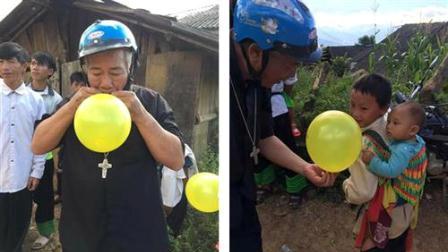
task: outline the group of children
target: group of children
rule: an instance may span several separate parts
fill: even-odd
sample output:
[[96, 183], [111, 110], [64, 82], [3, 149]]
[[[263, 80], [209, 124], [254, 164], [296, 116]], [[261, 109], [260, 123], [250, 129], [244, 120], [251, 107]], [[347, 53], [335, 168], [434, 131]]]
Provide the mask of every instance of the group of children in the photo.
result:
[[[362, 129], [363, 133], [363, 149], [357, 161], [349, 168], [350, 177], [343, 182], [343, 189], [348, 202], [362, 206], [354, 231], [356, 235], [356, 246], [363, 251], [408, 251], [412, 246], [412, 232], [416, 224], [419, 202], [423, 192], [426, 175], [427, 160], [425, 142], [418, 134], [423, 125], [425, 118], [425, 113], [421, 105], [411, 100], [397, 105], [390, 109], [391, 101], [391, 83], [383, 76], [376, 74], [367, 74], [355, 81], [350, 96], [350, 113]], [[274, 122], [274, 133], [292, 150], [297, 151], [296, 143], [293, 135], [291, 126], [293, 121], [288, 115], [288, 111], [283, 93], [283, 84], [289, 85], [297, 81], [297, 75], [291, 78], [273, 86], [271, 99]], [[271, 186], [275, 179], [276, 170], [274, 165], [262, 159], [254, 176], [257, 183], [257, 202], [263, 202], [267, 192], [273, 191]], [[289, 195], [289, 205], [293, 208], [299, 207], [300, 193], [308, 185], [305, 178], [291, 171], [285, 169], [285, 177], [286, 191]]]
[[418, 103], [411, 101], [396, 105], [388, 114], [391, 98], [391, 84], [385, 77], [375, 74], [370, 74], [363, 76], [354, 83], [350, 97], [350, 112], [363, 131], [363, 148], [362, 153], [356, 162], [349, 168], [350, 177], [343, 182], [343, 189], [348, 202], [361, 205], [360, 214], [354, 229], [356, 236], [355, 246], [364, 251], [410, 251], [412, 247], [412, 233], [416, 225], [419, 202], [422, 195], [426, 176], [426, 169], [428, 162], [426, 154], [425, 142], [416, 134], [420, 131], [425, 119], [425, 113], [423, 109]]

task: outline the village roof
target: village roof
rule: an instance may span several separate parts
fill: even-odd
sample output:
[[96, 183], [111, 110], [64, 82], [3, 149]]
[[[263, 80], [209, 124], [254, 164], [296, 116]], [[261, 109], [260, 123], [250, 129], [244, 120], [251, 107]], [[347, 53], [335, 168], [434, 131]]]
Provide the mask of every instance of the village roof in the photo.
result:
[[194, 45], [212, 52], [218, 55], [218, 35], [214, 33], [198, 29], [179, 22], [175, 18], [153, 14], [146, 10], [140, 9], [133, 9], [111, 0], [24, 0], [0, 22], [0, 41], [14, 40], [21, 32], [25, 30], [44, 14], [48, 10], [58, 7], [69, 8], [78, 8], [84, 11], [98, 13], [118, 20], [122, 20], [140, 27], [149, 31], [161, 33], [166, 36], [173, 37], [183, 41], [189, 44]]

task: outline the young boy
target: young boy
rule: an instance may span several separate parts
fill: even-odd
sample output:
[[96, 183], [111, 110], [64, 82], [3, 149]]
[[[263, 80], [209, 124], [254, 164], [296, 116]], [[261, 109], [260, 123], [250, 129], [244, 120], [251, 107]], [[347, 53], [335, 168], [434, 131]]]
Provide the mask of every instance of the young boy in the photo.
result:
[[[44, 173], [39, 186], [33, 194], [33, 200], [37, 205], [35, 216], [39, 236], [32, 245], [32, 249], [35, 250], [40, 249], [47, 245], [55, 231], [54, 222], [54, 195], [53, 182], [54, 166], [53, 153], [49, 151], [46, 156], [45, 168]], [[50, 115], [55, 111], [57, 105], [62, 101], [62, 97], [52, 88], [49, 82], [49, 78], [56, 72], [56, 63], [52, 55], [46, 52], [37, 52], [32, 55], [30, 67], [32, 80], [32, 82], [26, 86], [41, 95], [44, 101], [47, 113]]]
[[83, 72], [77, 71], [79, 72], [73, 72], [70, 76], [70, 84], [71, 96], [78, 91], [78, 89], [84, 86], [87, 86], [87, 78]]
[[[365, 164], [369, 165], [368, 169], [373, 173], [384, 178], [390, 178], [389, 183], [385, 182], [385, 190], [391, 189], [392, 194], [384, 195], [383, 202], [387, 202], [384, 208], [388, 210], [392, 204], [401, 205], [408, 203], [413, 206], [415, 213], [418, 210], [418, 204], [422, 194], [426, 176], [427, 160], [425, 143], [423, 139], [417, 135], [423, 125], [425, 118], [425, 113], [422, 107], [416, 102], [409, 101], [398, 105], [390, 112], [388, 117], [386, 131], [387, 136], [392, 143], [388, 146], [388, 160], [375, 154], [371, 149], [363, 150], [362, 159]], [[377, 245], [378, 241], [369, 237], [365, 244]], [[408, 233], [415, 229], [417, 215], [415, 214], [411, 227]], [[412, 240], [409, 240], [408, 246], [412, 246]]]
[[362, 159], [365, 164], [369, 165], [369, 170], [379, 176], [390, 178], [395, 178], [402, 174], [409, 165], [409, 162], [419, 153], [424, 149], [425, 143], [423, 139], [416, 134], [420, 131], [425, 119], [425, 113], [422, 107], [416, 102], [409, 101], [398, 105], [392, 109], [388, 116], [386, 131], [387, 136], [392, 144], [389, 145], [390, 151], [390, 156], [388, 160], [383, 161], [372, 151], [368, 149], [362, 151]]
[[[360, 157], [349, 169], [351, 176], [343, 182], [343, 190], [349, 203], [361, 205], [365, 204], [360, 211], [360, 215], [355, 226], [354, 231], [357, 236], [355, 246], [364, 251], [371, 249], [375, 250], [392, 251], [404, 251], [405, 249], [408, 228], [410, 227], [413, 210], [413, 206], [407, 203], [395, 205], [385, 213], [385, 210], [375, 214], [371, 212], [382, 208], [378, 200], [379, 196], [384, 195], [384, 187], [385, 183], [374, 174], [370, 172]], [[363, 76], [355, 82], [351, 92], [350, 113], [357, 122], [363, 131], [363, 149], [369, 146], [374, 146], [373, 150], [380, 156], [387, 156], [387, 151], [386, 122], [384, 116], [389, 107], [391, 96], [391, 85], [389, 81], [380, 75], [373, 74]], [[376, 227], [380, 227], [378, 220], [368, 218], [373, 216], [380, 217], [388, 220], [387, 234], [385, 233], [381, 234], [376, 232]], [[368, 227], [380, 242], [374, 245], [364, 241], [368, 241]]]
[[36, 189], [44, 171], [45, 155], [33, 155], [30, 147], [36, 121], [41, 119], [45, 112], [45, 107], [41, 96], [26, 88], [23, 82], [23, 78], [29, 59], [29, 55], [23, 47], [13, 42], [5, 42], [0, 44], [0, 74], [3, 78], [0, 82], [1, 91], [0, 127], [0, 241], [0, 251], [20, 251], [27, 232], [30, 221], [32, 206], [32, 199], [31, 192]]
[[[272, 184], [275, 180], [277, 171], [278, 172], [284, 175], [286, 190], [289, 196], [289, 200], [288, 204], [291, 209], [296, 209], [300, 206], [302, 199], [302, 191], [308, 184], [308, 183], [305, 177], [284, 167], [280, 167], [281, 171], [276, 170], [276, 165], [261, 156], [259, 165], [255, 171], [255, 179], [257, 186], [257, 203], [262, 203], [265, 199], [272, 191]], [[299, 153], [292, 131], [292, 124], [288, 107], [288, 102], [285, 96], [285, 88], [293, 85], [297, 80], [297, 74], [295, 74], [287, 79], [274, 84], [271, 88], [271, 103], [274, 135], [278, 137], [283, 143], [295, 153]]]

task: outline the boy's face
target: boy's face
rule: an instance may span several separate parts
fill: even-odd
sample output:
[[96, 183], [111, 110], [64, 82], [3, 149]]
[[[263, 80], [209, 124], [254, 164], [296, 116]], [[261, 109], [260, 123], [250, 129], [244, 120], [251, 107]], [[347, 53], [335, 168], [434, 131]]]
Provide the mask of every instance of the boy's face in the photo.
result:
[[357, 122], [361, 128], [365, 128], [371, 124], [379, 118], [384, 115], [387, 110], [387, 107], [383, 108], [380, 107], [375, 98], [375, 97], [369, 94], [364, 94], [357, 90], [352, 90], [350, 100], [350, 113]]
[[23, 75], [25, 72], [27, 67], [26, 63], [20, 63], [16, 58], [13, 58], [9, 59], [0, 59], [0, 75], [1, 75], [3, 79], [5, 84], [9, 86], [10, 88], [15, 89], [19, 83], [20, 84], [23, 80]]
[[36, 81], [43, 81], [47, 79], [54, 73], [54, 69], [49, 68], [48, 66], [44, 64], [40, 64], [36, 59], [32, 59], [31, 62], [30, 67], [32, 79]]
[[412, 117], [404, 106], [400, 106], [395, 108], [390, 112], [388, 116], [387, 121], [386, 133], [389, 138], [396, 140], [405, 140], [412, 139], [418, 132], [420, 128], [412, 119]]

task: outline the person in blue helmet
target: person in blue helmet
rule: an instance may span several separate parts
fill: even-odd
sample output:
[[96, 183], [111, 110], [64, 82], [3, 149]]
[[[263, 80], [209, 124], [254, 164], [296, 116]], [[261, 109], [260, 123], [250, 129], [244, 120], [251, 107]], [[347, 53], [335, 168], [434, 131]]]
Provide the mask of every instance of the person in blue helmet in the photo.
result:
[[273, 134], [270, 98], [270, 89], [272, 85], [293, 75], [297, 68], [299, 62], [307, 60], [317, 47], [317, 36], [313, 18], [307, 7], [299, 1], [295, 0], [270, 1], [266, 0], [238, 0], [235, 5], [230, 45], [230, 251], [262, 251], [261, 228], [255, 207], [256, 199], [256, 186], [254, 180], [254, 168], [258, 165], [259, 153], [267, 159], [281, 166], [303, 175], [311, 182], [318, 186], [331, 186], [334, 182], [336, 175], [324, 172], [318, 166], [308, 163], [293, 152]]
[[[157, 172], [157, 165], [162, 164], [175, 170], [182, 168], [184, 160], [182, 135], [175, 122], [171, 108], [161, 95], [152, 90], [133, 84], [132, 76], [137, 60], [137, 46], [134, 36], [127, 26], [117, 21], [103, 20], [92, 24], [82, 34], [79, 47], [79, 57], [84, 71], [87, 75], [89, 86], [80, 88], [71, 99], [50, 117], [42, 121], [37, 127], [32, 143], [33, 153], [45, 153], [60, 144], [67, 155], [62, 156], [62, 181], [63, 204], [59, 228], [62, 247], [64, 251], [84, 252], [121, 251], [168, 251], [169, 244], [165, 218], [162, 206], [159, 178]], [[122, 146], [108, 153], [92, 152], [81, 144], [77, 138], [73, 126], [74, 114], [81, 102], [88, 97], [98, 93], [109, 93], [121, 99], [129, 109], [132, 121], [131, 133]], [[112, 165], [103, 177], [99, 165], [102, 161]]]

